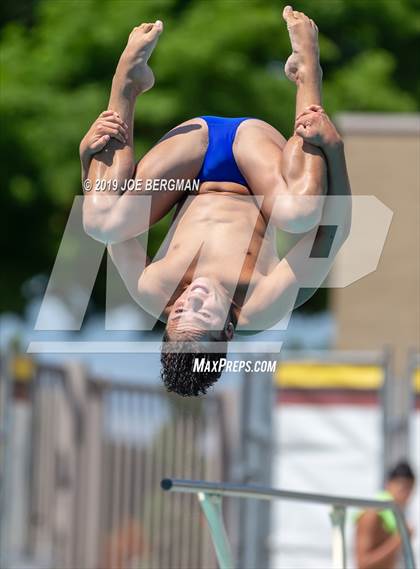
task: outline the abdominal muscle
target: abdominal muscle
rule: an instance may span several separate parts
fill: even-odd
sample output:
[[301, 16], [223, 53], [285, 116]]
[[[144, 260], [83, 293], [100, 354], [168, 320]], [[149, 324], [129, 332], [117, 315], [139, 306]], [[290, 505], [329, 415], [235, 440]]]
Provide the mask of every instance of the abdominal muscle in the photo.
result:
[[275, 232], [267, 229], [266, 223], [260, 214], [258, 204], [247, 188], [239, 184], [219, 182], [206, 182], [201, 184], [198, 194], [191, 196], [178, 213], [171, 231], [172, 237], [164, 258], [159, 262], [161, 271], [167, 266], [170, 275], [170, 267], [182, 262], [183, 258], [187, 260], [196, 257], [198, 246], [202, 245], [198, 261], [193, 262], [184, 278], [186, 287], [195, 278], [202, 276], [213, 277], [229, 291], [235, 290], [237, 283], [240, 288], [248, 286], [252, 278], [253, 285], [257, 284], [260, 277], [270, 272], [278, 262], [275, 241]]

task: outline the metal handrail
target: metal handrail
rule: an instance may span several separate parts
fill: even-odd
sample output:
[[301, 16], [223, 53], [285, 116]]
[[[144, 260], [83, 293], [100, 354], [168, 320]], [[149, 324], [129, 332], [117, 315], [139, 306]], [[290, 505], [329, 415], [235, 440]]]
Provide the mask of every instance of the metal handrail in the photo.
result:
[[402, 540], [404, 561], [406, 569], [415, 569], [415, 563], [408, 530], [401, 510], [395, 502], [351, 497], [308, 493], [276, 489], [254, 485], [244, 485], [229, 483], [219, 483], [203, 481], [174, 479], [162, 479], [161, 484], [162, 490], [189, 493], [196, 493], [208, 521], [219, 564], [220, 569], [234, 569], [233, 557], [227, 537], [222, 516], [221, 505], [223, 496], [262, 499], [266, 500], [281, 499], [332, 505], [331, 519], [334, 533], [333, 540], [333, 564], [338, 569], [345, 569], [346, 565], [344, 531], [346, 507], [371, 508], [380, 510], [389, 509], [393, 511]]

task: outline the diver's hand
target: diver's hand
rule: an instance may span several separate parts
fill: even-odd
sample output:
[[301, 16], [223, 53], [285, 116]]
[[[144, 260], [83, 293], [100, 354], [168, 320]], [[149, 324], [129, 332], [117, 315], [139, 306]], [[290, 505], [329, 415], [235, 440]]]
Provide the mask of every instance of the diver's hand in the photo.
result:
[[335, 126], [330, 119], [321, 106], [317, 105], [312, 105], [302, 112], [297, 118], [295, 122], [295, 134], [301, 137], [306, 141], [327, 151], [342, 145], [342, 139]]
[[128, 126], [119, 116], [119, 115], [111, 110], [103, 111], [92, 125], [80, 143], [79, 150], [81, 160], [84, 161], [94, 154], [99, 152], [104, 148], [112, 137], [126, 145], [128, 138]]

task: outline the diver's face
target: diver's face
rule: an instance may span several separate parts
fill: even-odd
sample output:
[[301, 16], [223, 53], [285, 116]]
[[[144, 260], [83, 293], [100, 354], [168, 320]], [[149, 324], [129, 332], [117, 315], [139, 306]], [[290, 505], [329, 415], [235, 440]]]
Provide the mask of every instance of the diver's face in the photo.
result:
[[218, 283], [209, 278], [201, 277], [194, 280], [178, 298], [175, 302], [168, 318], [167, 329], [169, 334], [184, 335], [188, 335], [192, 338], [205, 336], [211, 339], [219, 338], [220, 332], [224, 327], [228, 311], [229, 301], [226, 294]]

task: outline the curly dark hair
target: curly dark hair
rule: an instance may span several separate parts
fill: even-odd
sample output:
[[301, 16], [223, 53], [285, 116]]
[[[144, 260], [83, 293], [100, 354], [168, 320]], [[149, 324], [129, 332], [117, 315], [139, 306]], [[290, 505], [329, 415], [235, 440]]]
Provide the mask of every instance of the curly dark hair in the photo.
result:
[[[171, 341], [166, 331], [165, 332], [162, 340], [161, 361], [162, 366], [161, 373], [161, 377], [165, 386], [169, 392], [175, 392], [182, 396], [197, 396], [206, 394], [208, 388], [214, 384], [220, 377], [223, 370], [221, 364], [223, 358], [226, 358], [227, 348], [227, 339], [220, 342], [220, 350], [216, 353], [207, 353], [202, 343], [195, 341], [184, 342], [182, 341], [175, 342]], [[205, 359], [206, 362], [210, 362], [210, 371], [193, 371], [194, 361], [197, 357]], [[171, 349], [168, 349], [168, 342], [171, 342]]]

